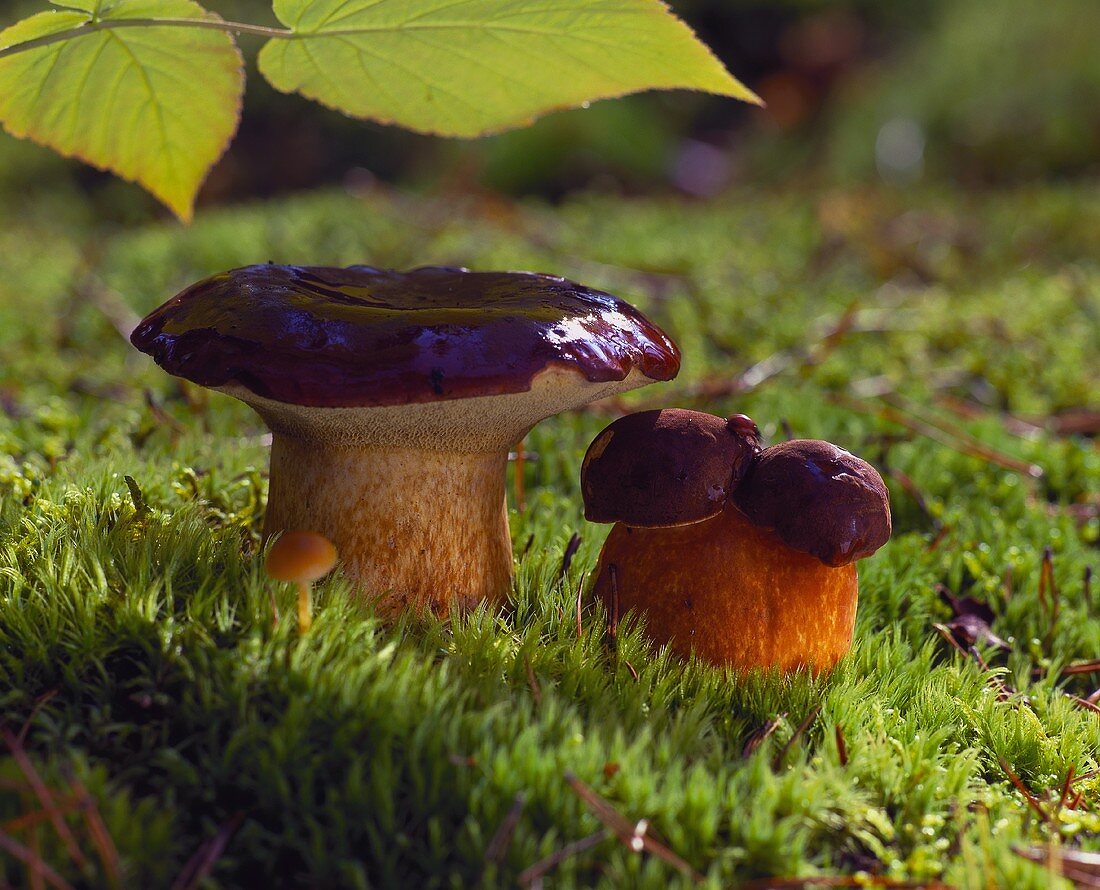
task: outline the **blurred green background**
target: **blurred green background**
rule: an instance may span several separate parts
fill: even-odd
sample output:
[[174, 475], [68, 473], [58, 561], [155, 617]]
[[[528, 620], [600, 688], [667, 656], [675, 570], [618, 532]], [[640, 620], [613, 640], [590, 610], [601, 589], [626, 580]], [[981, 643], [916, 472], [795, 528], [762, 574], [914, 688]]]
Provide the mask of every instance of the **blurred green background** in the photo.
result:
[[[1100, 157], [1100, 4], [1094, 0], [892, 0], [773, 0], [676, 0], [672, 9], [691, 24], [733, 72], [768, 101], [767, 109], [685, 92], [642, 95], [549, 116], [530, 128], [472, 142], [434, 139], [340, 116], [298, 97], [277, 94], [254, 71], [257, 38], [240, 39], [250, 63], [246, 103], [239, 135], [203, 187], [199, 208], [336, 184], [356, 191], [382, 181], [421, 191], [532, 196], [556, 200], [577, 189], [626, 194], [675, 194], [704, 199], [746, 182], [765, 184], [799, 178], [842, 183], [884, 182], [901, 188], [932, 179], [973, 186], [1096, 174]], [[0, 211], [129, 224], [163, 216], [165, 212], [137, 188], [9, 137], [0, 135]], [[224, 0], [206, 5], [228, 19], [275, 24], [269, 7], [258, 0]], [[7, 25], [45, 5], [2, 0], [0, 23]]]

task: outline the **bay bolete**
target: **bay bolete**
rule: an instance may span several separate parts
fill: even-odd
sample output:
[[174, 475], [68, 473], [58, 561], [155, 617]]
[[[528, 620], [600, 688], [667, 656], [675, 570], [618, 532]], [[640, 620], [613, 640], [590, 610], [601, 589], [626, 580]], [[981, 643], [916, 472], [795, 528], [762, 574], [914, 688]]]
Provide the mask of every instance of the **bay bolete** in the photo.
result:
[[[647, 495], [655, 498], [647, 507], [645, 495], [626, 499], [620, 512], [603, 502], [596, 511], [603, 521], [616, 521], [599, 557], [593, 591], [610, 608], [644, 612], [648, 636], [684, 656], [693, 652], [707, 662], [740, 670], [777, 668], [788, 671], [807, 666], [816, 671], [830, 669], [850, 648], [858, 594], [855, 561], [871, 554], [889, 538], [891, 524], [887, 489], [872, 466], [828, 442], [799, 439], [759, 451], [759, 439], [745, 435], [748, 456], [722, 472], [702, 457], [716, 455], [709, 442], [700, 450], [697, 429], [708, 426], [716, 430], [727, 421], [698, 419], [674, 437], [667, 427], [656, 442], [644, 430], [619, 446], [645, 456], [651, 447], [673, 454], [678, 440], [685, 453], [675, 460], [680, 467], [696, 465], [715, 478], [731, 473], [721, 505], [682, 514], [686, 521], [669, 523], [667, 502], [700, 505], [699, 479], [657, 473]], [[581, 490], [605, 493], [614, 480], [583, 478]], [[635, 431], [638, 427], [625, 417], [608, 429]], [[586, 460], [587, 476], [602, 468], [599, 461]]]
[[504, 476], [508, 452], [538, 421], [566, 409], [676, 375], [680, 356], [671, 339], [633, 307], [613, 296], [558, 277], [524, 272], [474, 272], [457, 268], [429, 267], [402, 272], [359, 266], [344, 268], [265, 265], [240, 268], [198, 282], [151, 313], [135, 329], [131, 341], [170, 373], [239, 398], [257, 410], [272, 431], [270, 487], [263, 534], [308, 528], [333, 541], [348, 573], [389, 614], [406, 605], [445, 613], [450, 605], [502, 599], [511, 587], [512, 555], [505, 502]]

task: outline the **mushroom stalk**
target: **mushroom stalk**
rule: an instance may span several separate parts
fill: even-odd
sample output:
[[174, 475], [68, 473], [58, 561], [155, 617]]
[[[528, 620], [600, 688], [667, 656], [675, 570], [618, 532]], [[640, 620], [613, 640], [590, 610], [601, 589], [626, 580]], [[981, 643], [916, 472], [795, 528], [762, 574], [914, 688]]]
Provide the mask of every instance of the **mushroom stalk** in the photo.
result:
[[356, 445], [343, 446], [275, 432], [272, 444], [269, 498], [264, 529], [265, 538], [285, 530], [307, 529], [324, 535], [335, 543], [348, 575], [356, 579], [387, 615], [406, 607], [446, 613], [453, 604], [463, 608], [484, 600], [499, 602], [509, 594], [512, 576], [512, 554], [505, 499], [506, 451], [462, 453]]

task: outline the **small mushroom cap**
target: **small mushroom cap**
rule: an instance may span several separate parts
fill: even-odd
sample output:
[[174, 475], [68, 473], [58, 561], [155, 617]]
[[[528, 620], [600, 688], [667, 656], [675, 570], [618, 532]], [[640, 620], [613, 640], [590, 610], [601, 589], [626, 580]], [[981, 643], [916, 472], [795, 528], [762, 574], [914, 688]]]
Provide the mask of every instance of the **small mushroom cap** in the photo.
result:
[[811, 554], [830, 566], [843, 566], [870, 555], [886, 543], [892, 533], [888, 491], [879, 473], [867, 462], [830, 443], [818, 440], [792, 440], [761, 451], [733, 497], [735, 505], [758, 527], [773, 529], [791, 549]]
[[670, 339], [635, 308], [613, 296], [558, 277], [526, 272], [474, 272], [458, 268], [428, 267], [402, 272], [359, 266], [341, 268], [268, 265], [246, 267], [215, 275], [190, 287], [148, 315], [133, 331], [132, 343], [170, 373], [207, 387], [244, 391], [274, 402], [308, 407], [345, 408], [405, 405], [529, 391], [537, 374], [550, 368], [571, 368], [589, 383], [625, 380], [635, 369], [651, 380], [671, 380], [679, 370], [679, 352]]
[[332, 570], [337, 560], [337, 550], [330, 540], [319, 534], [307, 531], [291, 531], [282, 535], [269, 549], [265, 564], [266, 571], [275, 580], [293, 582], [311, 582], [322, 577]]
[[726, 419], [701, 412], [674, 408], [641, 412], [621, 417], [601, 432], [591, 444], [582, 463], [581, 482], [587, 520], [597, 523], [620, 522], [636, 527], [665, 527], [697, 522], [719, 513], [762, 445], [756, 424], [742, 414]]

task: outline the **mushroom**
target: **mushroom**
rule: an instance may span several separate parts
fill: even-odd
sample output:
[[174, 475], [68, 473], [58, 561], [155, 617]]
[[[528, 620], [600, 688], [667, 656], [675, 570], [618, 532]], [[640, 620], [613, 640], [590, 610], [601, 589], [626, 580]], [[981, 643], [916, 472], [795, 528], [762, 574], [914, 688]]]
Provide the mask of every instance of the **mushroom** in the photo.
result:
[[[828, 670], [850, 649], [858, 593], [855, 561], [871, 554], [887, 541], [891, 530], [888, 492], [878, 473], [868, 463], [825, 441], [795, 440], [760, 451], [756, 428], [740, 417], [737, 424], [694, 412], [677, 412], [676, 424], [622, 418], [594, 440], [581, 472], [587, 517], [595, 521], [616, 522], [600, 554], [593, 591], [611, 610], [644, 612], [648, 636], [682, 655], [693, 653], [708, 662], [742, 671], [757, 668]], [[723, 429], [743, 446], [717, 446], [698, 431]], [[665, 453], [675, 470], [664, 471], [650, 459], [653, 452]], [[607, 461], [609, 431], [625, 460]], [[706, 495], [725, 477], [729, 480], [717, 504]], [[624, 483], [623, 479], [650, 480], [649, 486]], [[723, 454], [734, 454], [734, 462], [723, 464]]]
[[513, 566], [505, 500], [505, 469], [509, 450], [539, 421], [560, 411], [677, 375], [680, 354], [669, 338], [632, 306], [612, 296], [558, 277], [524, 272], [473, 272], [457, 268], [426, 267], [403, 273], [357, 265], [346, 269], [269, 265], [247, 267], [216, 275], [187, 289], [147, 316], [135, 329], [131, 342], [168, 372], [239, 398], [257, 411], [272, 431], [271, 471], [264, 537], [288, 530], [314, 530], [335, 542], [347, 574], [390, 615], [404, 606], [446, 614], [451, 605], [502, 600], [510, 590]]
[[282, 535], [269, 549], [265, 563], [266, 572], [275, 580], [296, 583], [299, 595], [298, 604], [299, 631], [303, 633], [310, 629], [312, 621], [311, 596], [310, 584], [330, 572], [335, 565], [338, 553], [331, 541], [319, 534], [307, 531], [293, 531]]

